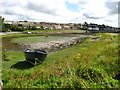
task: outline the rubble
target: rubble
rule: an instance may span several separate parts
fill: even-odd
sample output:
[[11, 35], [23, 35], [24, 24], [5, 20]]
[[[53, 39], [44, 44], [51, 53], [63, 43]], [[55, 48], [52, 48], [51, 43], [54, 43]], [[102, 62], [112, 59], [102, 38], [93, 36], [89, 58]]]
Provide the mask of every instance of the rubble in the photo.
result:
[[76, 44], [81, 42], [89, 36], [81, 36], [79, 37], [70, 37], [66, 39], [62, 40], [64, 39], [61, 40], [61, 39], [57, 41], [50, 41], [46, 42], [34, 43], [29, 45], [25, 45], [29, 48], [32, 49], [36, 49], [47, 50], [49, 53], [64, 49], [65, 48], [69, 47]]

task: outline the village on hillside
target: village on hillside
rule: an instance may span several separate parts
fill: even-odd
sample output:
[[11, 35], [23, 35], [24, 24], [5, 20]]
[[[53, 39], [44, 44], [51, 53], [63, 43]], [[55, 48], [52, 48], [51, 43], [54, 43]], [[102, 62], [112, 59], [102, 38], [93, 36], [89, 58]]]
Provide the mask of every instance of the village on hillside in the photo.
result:
[[4, 21], [4, 24], [7, 29], [8, 27], [8, 31], [15, 31], [19, 30], [17, 31], [22, 30], [20, 31], [25, 30], [29, 30], [27, 29], [32, 30], [81, 30], [79, 29], [87, 30], [93, 32], [120, 32], [120, 28], [116, 27], [108, 26], [103, 24], [101, 25], [92, 23], [88, 24], [87, 22], [81, 23], [57, 23], [43, 22], [39, 22], [23, 21]]

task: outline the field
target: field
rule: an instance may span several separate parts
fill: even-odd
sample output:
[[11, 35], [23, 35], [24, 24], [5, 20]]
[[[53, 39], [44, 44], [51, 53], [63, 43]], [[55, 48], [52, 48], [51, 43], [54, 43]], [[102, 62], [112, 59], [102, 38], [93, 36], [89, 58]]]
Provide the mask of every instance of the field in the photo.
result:
[[85, 33], [85, 30], [25, 30], [27, 31], [23, 31], [26, 32], [39, 33]]
[[90, 38], [86, 39], [83, 43], [79, 44], [73, 46], [60, 51], [49, 54], [44, 62], [36, 66], [31, 65], [25, 60], [24, 53], [19, 51], [7, 51], [3, 54], [5, 55], [3, 62], [2, 60], [2, 76], [3, 84], [4, 82], [3, 88], [119, 88], [120, 81], [118, 75], [119, 77], [119, 67], [118, 56], [118, 52], [120, 48], [118, 48], [118, 43], [119, 43], [117, 34], [111, 34], [99, 33], [100, 37], [99, 40], [94, 40], [94, 41]]

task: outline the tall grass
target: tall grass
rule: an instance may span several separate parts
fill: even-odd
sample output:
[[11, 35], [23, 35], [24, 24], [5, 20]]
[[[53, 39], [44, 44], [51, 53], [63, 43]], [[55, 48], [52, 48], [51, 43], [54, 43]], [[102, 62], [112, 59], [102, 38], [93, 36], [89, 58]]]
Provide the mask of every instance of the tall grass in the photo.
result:
[[101, 34], [101, 36], [99, 40], [94, 42], [89, 38], [81, 44], [75, 45], [71, 47], [58, 52], [55, 52], [51, 54], [49, 54], [44, 62], [36, 66], [29, 66], [29, 64], [25, 62], [24, 53], [22, 52], [16, 52], [12, 51], [6, 52], [6, 58], [9, 60], [5, 61], [3, 59], [3, 64], [2, 77], [4, 84], [3, 88], [38, 88], [118, 88], [120, 83], [119, 79], [119, 75], [118, 68], [119, 70], [118, 57], [118, 40], [117, 36], [114, 36], [106, 34]]

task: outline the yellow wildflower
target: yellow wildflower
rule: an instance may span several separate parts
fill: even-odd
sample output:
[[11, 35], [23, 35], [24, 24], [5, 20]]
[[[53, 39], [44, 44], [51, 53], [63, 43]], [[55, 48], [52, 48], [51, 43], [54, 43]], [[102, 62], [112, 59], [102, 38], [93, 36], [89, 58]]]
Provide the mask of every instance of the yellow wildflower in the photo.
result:
[[81, 54], [77, 54], [77, 56], [81, 56]]
[[42, 72], [44, 72], [44, 69], [42, 69]]
[[81, 58], [77, 56], [76, 59], [80, 59]]

